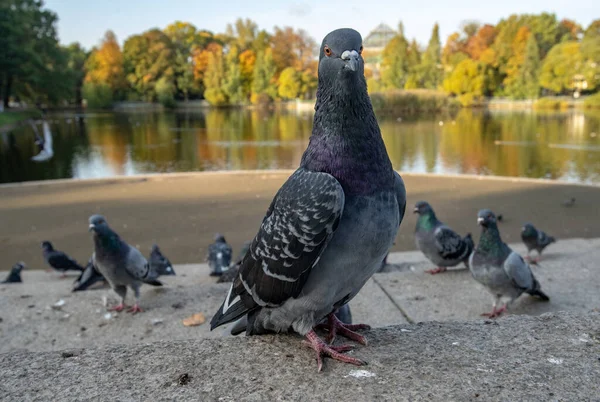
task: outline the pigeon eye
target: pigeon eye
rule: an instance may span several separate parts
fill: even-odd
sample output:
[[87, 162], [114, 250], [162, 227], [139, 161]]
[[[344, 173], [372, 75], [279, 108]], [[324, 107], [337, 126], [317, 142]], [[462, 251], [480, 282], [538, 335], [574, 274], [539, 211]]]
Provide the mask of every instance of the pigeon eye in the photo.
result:
[[324, 47], [324, 52], [327, 57], [331, 56], [332, 52], [330, 48], [327, 46]]
[[363, 47], [362, 44], [359, 50], [359, 54], [362, 54], [363, 50]]

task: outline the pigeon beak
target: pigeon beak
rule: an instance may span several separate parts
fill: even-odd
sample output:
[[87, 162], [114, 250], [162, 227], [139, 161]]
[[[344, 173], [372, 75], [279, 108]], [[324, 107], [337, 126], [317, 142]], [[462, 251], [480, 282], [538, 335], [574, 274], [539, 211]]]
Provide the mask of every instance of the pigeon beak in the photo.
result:
[[358, 71], [359, 67], [359, 53], [355, 50], [353, 50], [349, 51], [347, 50], [343, 52], [341, 56], [342, 60], [346, 61], [345, 67], [344, 68], [348, 69], [354, 72]]
[[482, 225], [484, 221], [484, 218], [480, 217], [478, 217], [477, 221], [478, 225]]
[[419, 208], [414, 208], [413, 211], [413, 213], [418, 213], [419, 212]]
[[94, 224], [90, 224], [89, 227], [88, 231], [93, 231], [95, 229], [95, 225]]

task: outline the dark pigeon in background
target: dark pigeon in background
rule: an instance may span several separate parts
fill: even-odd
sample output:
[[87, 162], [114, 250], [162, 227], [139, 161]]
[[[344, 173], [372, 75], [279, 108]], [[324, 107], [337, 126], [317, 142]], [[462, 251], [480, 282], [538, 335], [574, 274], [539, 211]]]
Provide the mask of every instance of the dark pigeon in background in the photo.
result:
[[567, 207], [572, 207], [574, 206], [576, 201], [575, 197], [571, 197], [561, 202], [562, 206]]
[[[549, 236], [544, 232], [535, 228], [531, 223], [526, 223], [523, 227], [521, 231], [521, 237], [524, 244], [526, 245], [528, 252], [526, 259], [532, 262], [537, 263], [541, 258], [542, 251], [549, 245], [557, 241], [553, 236]], [[530, 259], [530, 254], [532, 250], [536, 250], [539, 256], [535, 259]]]
[[85, 269], [80, 265], [73, 259], [61, 251], [55, 250], [51, 242], [45, 240], [42, 244], [43, 256], [47, 264], [55, 270], [62, 273], [61, 277], [65, 277], [68, 270], [77, 271], [81, 272]]
[[109, 226], [105, 218], [100, 215], [94, 215], [89, 218], [89, 230], [93, 232], [93, 237], [95, 250], [92, 259], [94, 267], [106, 278], [112, 288], [121, 298], [121, 303], [108, 311], [122, 311], [125, 307], [125, 300], [128, 286], [135, 292], [135, 304], [127, 311], [133, 313], [142, 312], [139, 303], [141, 285], [145, 283], [154, 286], [162, 286], [151, 271], [149, 264], [140, 251], [126, 243]]
[[163, 276], [176, 275], [171, 263], [162, 253], [159, 248], [155, 243], [152, 247], [149, 262], [151, 271], [159, 276]]
[[[491, 312], [482, 315], [494, 318], [506, 311], [508, 305], [525, 292], [544, 301], [549, 301], [548, 296], [543, 293], [540, 284], [534, 276], [530, 267], [521, 256], [502, 241], [497, 225], [496, 218], [492, 211], [485, 209], [478, 212], [478, 224], [482, 226], [481, 238], [470, 259], [470, 269], [474, 278], [488, 289], [494, 298], [493, 308]], [[498, 309], [498, 304], [502, 302], [502, 306]]]
[[213, 276], [219, 276], [230, 267], [232, 256], [232, 248], [226, 241], [224, 236], [217, 233], [215, 236], [215, 242], [209, 245], [207, 258], [209, 266], [211, 270], [210, 275]]
[[248, 241], [243, 244], [237, 257], [235, 263], [232, 264], [228, 270], [224, 271], [220, 277], [218, 278], [217, 283], [222, 283], [233, 282], [239, 270], [239, 266], [249, 249], [252, 242]]
[[392, 245], [405, 212], [406, 194], [402, 178], [394, 171], [387, 153], [367, 91], [362, 56], [362, 37], [353, 29], [340, 29], [327, 34], [320, 47], [317, 96], [312, 135], [299, 167], [277, 192], [246, 255], [223, 303], [211, 321], [211, 329], [246, 316], [246, 335], [294, 331], [305, 337], [317, 356], [318, 370], [322, 370], [322, 357], [327, 356], [343, 362], [359, 365], [366, 364], [358, 358], [344, 355], [352, 346], [333, 346], [323, 341], [313, 329], [324, 318], [328, 319], [329, 339], [333, 340], [337, 334], [366, 345], [366, 339], [355, 331], [369, 326], [344, 324], [335, 315], [336, 310], [351, 300], [378, 269]]
[[474, 244], [470, 233], [463, 238], [447, 226], [437, 219], [436, 215], [432, 207], [425, 201], [416, 202], [413, 212], [419, 215], [416, 226], [415, 233], [415, 240], [417, 248], [433, 263], [438, 267], [438, 268], [425, 271], [431, 274], [435, 274], [446, 271], [448, 267], [453, 267], [463, 262], [468, 269], [468, 260], [470, 255], [474, 248]]
[[5, 280], [1, 282], [6, 284], [9, 283], [22, 283], [21, 272], [26, 266], [24, 262], [19, 262], [15, 264], [14, 264]]
[[84, 270], [80, 276], [74, 282], [72, 290], [74, 292], [87, 290], [94, 286], [97, 283], [102, 282], [107, 285], [106, 279], [94, 267], [92, 257], [91, 257], [88, 262]]

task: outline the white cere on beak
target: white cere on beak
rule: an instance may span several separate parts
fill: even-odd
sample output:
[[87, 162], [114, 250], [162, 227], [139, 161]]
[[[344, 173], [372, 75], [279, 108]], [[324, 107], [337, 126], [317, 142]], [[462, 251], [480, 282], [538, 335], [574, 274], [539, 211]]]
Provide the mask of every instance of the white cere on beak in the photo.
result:
[[484, 218], [480, 217], [478, 217], [477, 222], [479, 224], [481, 224], [484, 220]]
[[349, 60], [353, 58], [358, 60], [359, 54], [356, 50], [350, 50], [352, 51], [347, 50], [342, 53], [341, 58], [344, 60]]

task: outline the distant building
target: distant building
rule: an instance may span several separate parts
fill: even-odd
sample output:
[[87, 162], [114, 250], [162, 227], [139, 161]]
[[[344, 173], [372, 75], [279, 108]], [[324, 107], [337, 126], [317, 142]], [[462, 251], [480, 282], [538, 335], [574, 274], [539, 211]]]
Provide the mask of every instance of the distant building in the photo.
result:
[[372, 71], [374, 77], [378, 77], [379, 74], [383, 50], [390, 41], [398, 33], [384, 23], [380, 23], [373, 31], [371, 31], [363, 41], [364, 51], [363, 56], [365, 60], [365, 69]]

